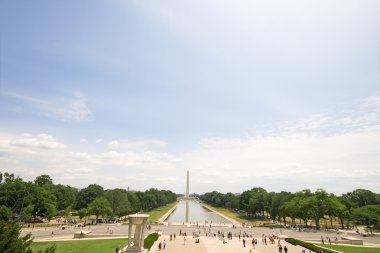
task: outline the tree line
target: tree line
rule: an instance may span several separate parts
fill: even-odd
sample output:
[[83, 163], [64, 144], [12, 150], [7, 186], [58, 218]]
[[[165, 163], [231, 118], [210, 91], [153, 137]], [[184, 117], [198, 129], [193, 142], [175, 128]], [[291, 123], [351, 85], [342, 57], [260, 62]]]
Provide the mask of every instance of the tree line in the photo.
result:
[[143, 192], [141, 191], [129, 191], [118, 188], [105, 190], [102, 186], [95, 184], [91, 184], [85, 188], [79, 189], [67, 185], [55, 184], [49, 175], [43, 175], [36, 177], [34, 181], [27, 182], [11, 173], [0, 173], [0, 206], [9, 209], [16, 220], [26, 222], [37, 222], [43, 219], [49, 220], [57, 216], [64, 216], [69, 217], [71, 213], [75, 210], [81, 219], [89, 215], [117, 218], [133, 213], [150, 210], [167, 204], [176, 200], [176, 194], [167, 190], [160, 190], [152, 188]]
[[216, 191], [206, 193], [200, 196], [201, 200], [214, 206], [227, 208], [246, 213], [250, 217], [269, 217], [274, 221], [280, 222], [286, 226], [287, 225], [287, 218], [291, 218], [291, 225], [296, 225], [296, 219], [298, 219], [298, 223], [307, 226], [313, 221], [317, 230], [321, 228], [320, 219], [328, 219], [329, 227], [334, 228], [333, 219], [338, 221], [342, 229], [347, 228], [352, 224], [364, 225], [371, 229], [380, 227], [380, 195], [365, 189], [359, 189], [337, 196], [322, 189], [318, 189], [314, 192], [308, 189], [293, 193], [284, 191], [278, 192], [269, 192], [262, 188], [257, 187], [239, 194], [228, 193], [224, 194]]

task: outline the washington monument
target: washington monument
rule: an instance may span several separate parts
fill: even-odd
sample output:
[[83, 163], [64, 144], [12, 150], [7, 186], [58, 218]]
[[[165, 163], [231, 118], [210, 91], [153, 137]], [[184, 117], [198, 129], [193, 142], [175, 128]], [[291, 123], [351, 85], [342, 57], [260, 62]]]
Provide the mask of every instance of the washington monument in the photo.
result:
[[189, 172], [187, 169], [187, 177], [186, 186], [186, 190], [185, 197], [189, 197]]

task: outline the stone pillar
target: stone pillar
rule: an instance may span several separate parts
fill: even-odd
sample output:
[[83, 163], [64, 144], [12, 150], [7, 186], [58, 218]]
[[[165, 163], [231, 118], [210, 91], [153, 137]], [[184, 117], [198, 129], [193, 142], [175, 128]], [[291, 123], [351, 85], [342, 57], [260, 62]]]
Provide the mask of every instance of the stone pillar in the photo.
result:
[[[149, 215], [143, 214], [135, 214], [133, 215], [129, 215], [128, 218], [129, 222], [128, 237], [129, 238], [128, 242], [128, 246], [126, 250], [126, 252], [131, 252], [133, 253], [138, 252], [142, 252], [147, 251], [143, 249], [144, 239], [144, 235], [145, 229]], [[135, 227], [133, 240], [132, 237], [132, 228], [133, 224]]]

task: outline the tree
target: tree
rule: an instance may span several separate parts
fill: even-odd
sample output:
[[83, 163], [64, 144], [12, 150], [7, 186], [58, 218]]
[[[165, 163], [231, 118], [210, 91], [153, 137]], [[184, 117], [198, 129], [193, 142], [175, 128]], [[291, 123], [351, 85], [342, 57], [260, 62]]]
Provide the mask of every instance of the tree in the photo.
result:
[[111, 212], [112, 210], [108, 201], [105, 197], [98, 197], [92, 201], [88, 206], [89, 213], [92, 214], [96, 215], [96, 219], [100, 218], [99, 217], [99, 216], [103, 216], [103, 217]]
[[85, 188], [80, 190], [77, 197], [77, 209], [86, 208], [88, 204], [92, 202], [95, 198], [102, 196], [104, 191], [103, 187], [100, 186], [96, 184], [90, 184], [89, 186]]
[[376, 194], [368, 190], [362, 189], [357, 189], [350, 193], [347, 193], [348, 197], [352, 202], [356, 203], [357, 207], [362, 207], [368, 205], [380, 204], [380, 203], [377, 202], [377, 198]]
[[287, 216], [291, 218], [292, 219], [292, 223], [295, 224], [295, 219], [300, 216], [298, 216], [299, 212], [299, 206], [296, 198], [294, 198], [284, 203], [281, 207], [281, 211], [282, 215], [286, 217]]
[[49, 220], [54, 216], [57, 214], [57, 203], [55, 195], [54, 195], [50, 189], [36, 185], [33, 185], [30, 196], [28, 198], [28, 203], [33, 203], [34, 211], [33, 209], [33, 214], [40, 217], [45, 218]]
[[106, 190], [104, 193], [105, 198], [107, 199], [110, 204], [111, 210], [112, 208], [112, 213], [118, 217], [120, 217], [126, 215], [131, 212], [131, 207], [129, 202], [128, 199], [128, 195], [126, 190], [122, 189], [114, 189], [112, 190]]
[[86, 218], [88, 211], [86, 208], [80, 208], [82, 209], [78, 210], [78, 214], [81, 221], [85, 216]]
[[59, 184], [54, 186], [53, 191], [54, 194], [57, 200], [57, 210], [61, 211], [65, 209], [70, 206], [71, 207], [75, 208], [76, 204], [76, 200], [78, 193], [77, 189], [73, 188], [69, 186]]
[[308, 207], [311, 211], [316, 224], [316, 229], [319, 230], [320, 228], [320, 224], [319, 222], [321, 218], [325, 215], [328, 208], [328, 201], [329, 197], [326, 191], [322, 189], [318, 189], [313, 196], [307, 197], [305, 201], [305, 207]]
[[332, 220], [333, 222], [333, 217], [338, 217], [340, 220], [342, 229], [344, 228], [344, 224], [343, 221], [346, 216], [347, 218], [347, 211], [348, 213], [346, 206], [335, 196], [330, 196], [330, 197], [327, 203], [327, 207], [326, 214], [329, 215], [330, 222], [331, 228], [333, 227]]
[[136, 192], [127, 192], [128, 199], [130, 203], [131, 208], [130, 212], [132, 213], [136, 213], [140, 211], [142, 209], [141, 204], [141, 202]]
[[356, 224], [365, 225], [370, 231], [372, 234], [372, 228], [380, 225], [380, 205], [368, 205], [363, 207], [354, 209], [353, 214], [354, 219]]
[[141, 193], [137, 193], [137, 194], [140, 200], [141, 206], [142, 209], [146, 211], [152, 210], [153, 208], [158, 207], [157, 201], [155, 195], [150, 192]]
[[42, 187], [43, 186], [51, 186], [53, 185], [53, 181], [49, 175], [43, 175], [36, 177], [36, 179], [34, 181], [35, 184]]
[[225, 196], [225, 206], [226, 208], [235, 209], [239, 207], [239, 198], [234, 194], [230, 192], [228, 192]]
[[255, 215], [259, 214], [264, 215], [264, 211], [268, 210], [269, 205], [268, 202], [268, 194], [266, 190], [262, 188], [252, 188], [251, 190], [243, 192], [241, 195], [240, 200], [240, 207], [247, 211], [249, 215]]
[[19, 177], [15, 178], [13, 174], [3, 173], [3, 180], [0, 184], [0, 205], [3, 205], [11, 209], [13, 214], [21, 214], [22, 210], [25, 205], [25, 201], [28, 196], [30, 197], [30, 193], [29, 195], [31, 185], [25, 182]]
[[[0, 208], [0, 252], [5, 253], [32, 253], [30, 246], [32, 242], [30, 233], [21, 237], [20, 234], [21, 229], [20, 225], [16, 222], [11, 220], [11, 216], [12, 210], [2, 205]], [[44, 250], [45, 253], [55, 253], [55, 246], [50, 247]], [[42, 253], [41, 249], [38, 253]]]
[[270, 214], [273, 221], [275, 221], [277, 217], [278, 218], [280, 222], [282, 215], [284, 223], [285, 227], [286, 225], [286, 215], [283, 211], [282, 207], [284, 203], [288, 201], [292, 198], [292, 194], [290, 192], [286, 192], [282, 191], [283, 192], [277, 193], [272, 192], [268, 194], [270, 200], [269, 213]]

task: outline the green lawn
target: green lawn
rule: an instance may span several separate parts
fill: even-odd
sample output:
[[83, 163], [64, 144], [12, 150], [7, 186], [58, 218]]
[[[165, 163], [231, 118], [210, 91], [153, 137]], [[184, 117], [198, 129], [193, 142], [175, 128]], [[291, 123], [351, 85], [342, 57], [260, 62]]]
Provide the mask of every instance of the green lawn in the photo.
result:
[[121, 239], [110, 239], [88, 240], [62, 241], [50, 242], [33, 242], [31, 247], [34, 253], [41, 249], [42, 250], [55, 244], [56, 245], [56, 249], [55, 253], [95, 253], [93, 252], [100, 253], [113, 253], [116, 247], [123, 247], [127, 245], [129, 239], [123, 238]]
[[210, 208], [215, 210], [220, 213], [237, 221], [238, 222], [248, 224], [255, 226], [259, 226], [259, 224], [261, 224], [265, 222], [266, 221], [262, 221], [256, 220], [252, 217], [250, 217], [244, 214], [236, 212], [230, 209], [218, 207], [215, 207], [205, 203], [203, 203], [204, 205], [209, 207]]
[[152, 209], [154, 210], [147, 212], [143, 212], [146, 214], [150, 215], [149, 219], [151, 220], [149, 221], [156, 222], [158, 220], [167, 212], [179, 202], [176, 201], [171, 203], [170, 203], [164, 206], [162, 206], [158, 208]]
[[335, 245], [317, 244], [318, 246], [322, 246], [328, 248], [342, 252], [349, 253], [380, 253], [380, 248], [372, 248], [355, 246], [351, 246]]

